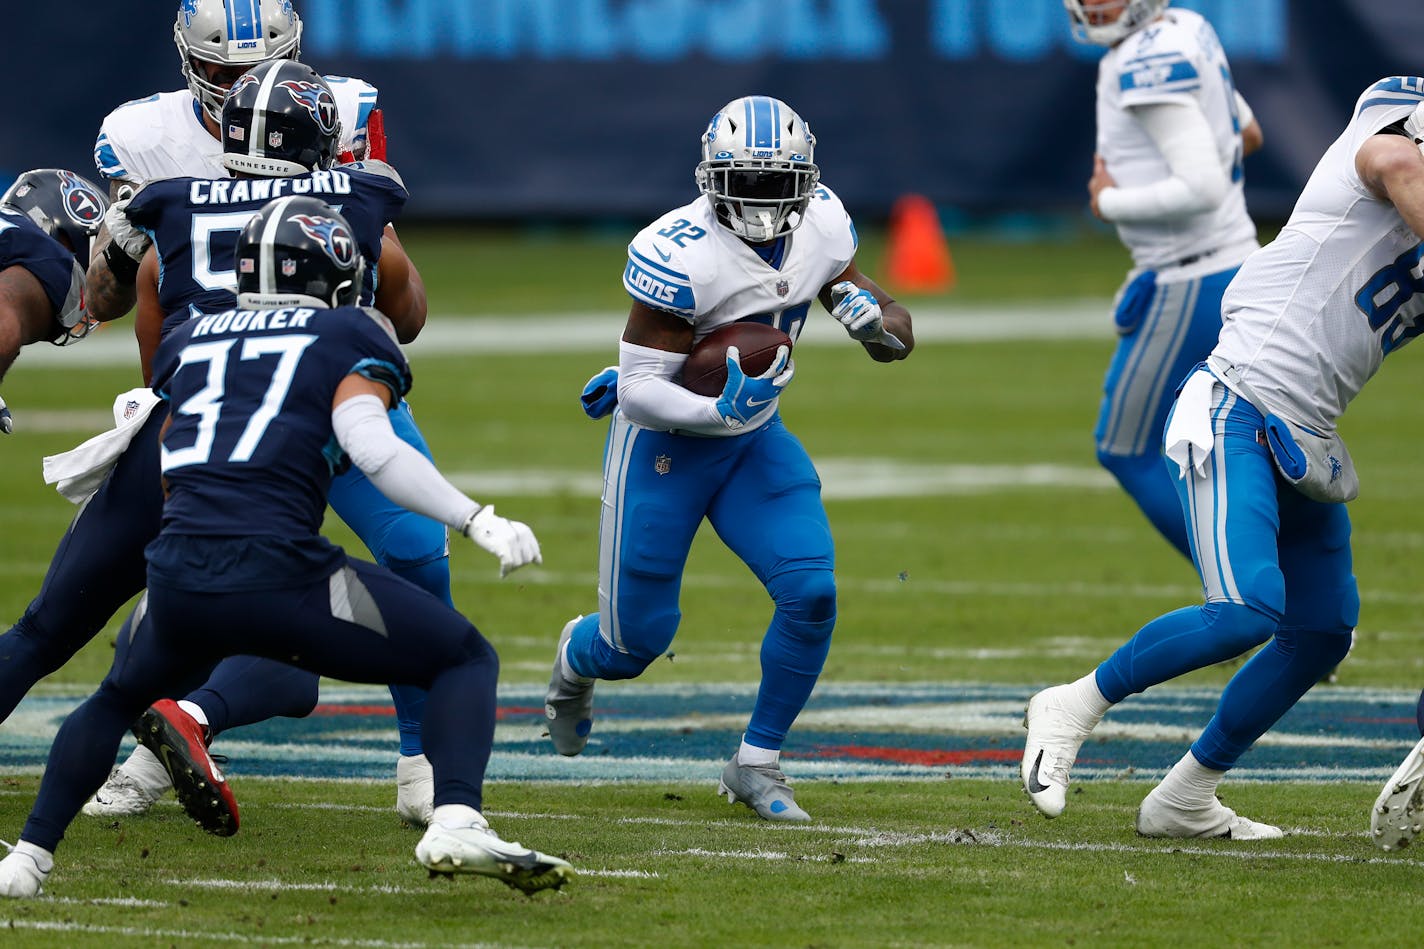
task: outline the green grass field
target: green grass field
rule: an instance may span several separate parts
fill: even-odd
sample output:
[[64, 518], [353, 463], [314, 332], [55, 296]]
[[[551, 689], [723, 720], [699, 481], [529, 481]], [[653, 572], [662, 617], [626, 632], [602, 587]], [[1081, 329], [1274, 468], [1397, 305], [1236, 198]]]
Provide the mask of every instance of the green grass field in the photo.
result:
[[[1, 945], [12, 946], [968, 946], [1374, 946], [1418, 944], [1424, 932], [1416, 907], [1424, 861], [1376, 852], [1364, 834], [1369, 804], [1408, 743], [1378, 748], [1378, 780], [1223, 784], [1227, 804], [1295, 831], [1281, 842], [1148, 841], [1133, 834], [1133, 814], [1154, 773], [1080, 782], [1062, 819], [1043, 821], [1012, 778], [891, 782], [794, 779], [814, 825], [771, 827], [714, 796], [715, 774], [689, 781], [565, 783], [505, 780], [495, 772], [485, 797], [493, 825], [506, 836], [566, 856], [586, 873], [562, 892], [528, 899], [485, 879], [428, 880], [411, 855], [419, 835], [392, 816], [390, 783], [237, 779], [244, 830], [228, 841], [204, 836], [171, 803], [120, 824], [79, 819], [61, 851], [44, 900], [0, 906]], [[895, 477], [947, 469], [981, 473], [977, 486], [827, 500], [837, 544], [840, 617], [823, 683], [999, 683], [1022, 690], [1082, 675], [1146, 620], [1198, 598], [1196, 575], [1096, 471], [1090, 436], [1112, 338], [923, 343], [908, 362], [881, 367], [852, 345], [804, 347], [782, 413], [824, 470], [859, 471], [872, 459]], [[617, 356], [613, 337], [602, 351], [540, 353], [537, 337], [526, 352], [421, 354], [411, 401], [441, 467], [472, 493], [536, 528], [545, 563], [499, 582], [493, 560], [468, 544], [452, 554], [456, 600], [500, 650], [505, 685], [543, 686], [558, 629], [573, 614], [595, 608], [597, 499], [574, 489], [492, 491], [523, 473], [597, 477], [604, 427], [583, 418], [574, 400], [585, 377]], [[1398, 716], [1413, 714], [1406, 694], [1424, 684], [1424, 633], [1414, 559], [1424, 544], [1424, 513], [1414, 502], [1424, 411], [1406, 355], [1394, 359], [1348, 415], [1344, 429], [1363, 479], [1362, 497], [1351, 506], [1363, 607], [1356, 649], [1340, 670], [1340, 686], [1398, 690]], [[0, 446], [1, 622], [17, 617], [35, 591], [72, 509], [39, 479], [39, 460], [96, 432], [114, 393], [138, 384], [133, 368], [60, 368], [24, 354], [4, 383], [18, 430]], [[521, 314], [621, 310], [622, 238], [410, 232], [405, 243], [425, 273], [435, 314], [500, 315], [519, 339]], [[913, 309], [966, 315], [1001, 302], [1051, 313], [1085, 298], [1107, 300], [1127, 263], [1112, 241], [1091, 235], [1074, 244], [955, 243], [959, 289], [942, 299], [908, 299]], [[769, 603], [751, 575], [704, 531], [690, 561], [675, 661], [656, 663], [642, 679], [650, 684], [752, 683]], [[40, 689], [79, 694], [101, 678], [112, 652], [112, 627]], [[36, 774], [0, 775], [0, 836], [13, 841], [34, 797]], [[1218, 688], [1236, 666], [1230, 664], [1189, 675], [1182, 684]], [[1012, 476], [1030, 466], [1050, 466], [1060, 477], [1022, 484]], [[861, 264], [876, 271], [880, 241], [868, 234]], [[360, 545], [332, 518], [329, 533], [355, 552]]]

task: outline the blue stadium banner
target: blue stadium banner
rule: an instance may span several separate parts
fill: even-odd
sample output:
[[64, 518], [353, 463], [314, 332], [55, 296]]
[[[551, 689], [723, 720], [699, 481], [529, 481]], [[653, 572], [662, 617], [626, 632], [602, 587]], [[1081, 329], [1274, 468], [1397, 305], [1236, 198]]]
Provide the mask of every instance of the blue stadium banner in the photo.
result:
[[[1073, 43], [1061, 0], [292, 0], [304, 20], [303, 59], [326, 74], [362, 76], [380, 88], [393, 161], [411, 187], [413, 216], [462, 218], [646, 216], [691, 198], [700, 131], [719, 106], [740, 94], [778, 95], [802, 113], [818, 136], [823, 177], [858, 215], [878, 216], [903, 192], [923, 193], [942, 206], [976, 212], [1081, 210], [1094, 146], [1093, 97], [1098, 49]], [[1178, 0], [1212, 20], [1233, 64], [1235, 80], [1263, 124], [1267, 146], [1246, 165], [1248, 199], [1258, 216], [1283, 216], [1364, 86], [1385, 75], [1419, 73], [1418, 51], [1424, 47], [1424, 5], [1414, 0]], [[0, 180], [33, 166], [65, 165], [91, 172], [93, 140], [104, 114], [122, 101], [183, 85], [171, 36], [176, 1], [122, 5], [72, 0], [61, 15], [11, 19], [0, 75], [13, 94], [0, 122]]]

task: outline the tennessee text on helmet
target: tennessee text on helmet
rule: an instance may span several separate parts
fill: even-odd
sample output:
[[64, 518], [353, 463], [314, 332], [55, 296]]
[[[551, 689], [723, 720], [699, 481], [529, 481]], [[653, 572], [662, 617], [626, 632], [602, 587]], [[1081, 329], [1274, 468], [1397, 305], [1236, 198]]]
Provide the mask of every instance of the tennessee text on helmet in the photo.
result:
[[197, 62], [244, 69], [269, 61], [284, 59], [296, 60], [299, 56], [302, 24], [290, 0], [180, 0], [174, 28], [174, 40], [182, 60], [182, 71], [190, 90], [211, 118], [219, 120], [225, 92], [223, 86], [209, 81]]
[[341, 127], [336, 100], [328, 84], [307, 65], [286, 60], [260, 65], [234, 83], [222, 110], [223, 165], [230, 170], [265, 177], [286, 177], [332, 166], [338, 154]]
[[[1159, 16], [1168, 7], [1168, 0], [1119, 0], [1103, 4], [1085, 5], [1083, 0], [1063, 0], [1070, 17], [1073, 38], [1079, 42], [1096, 45], [1112, 46]], [[1107, 15], [1120, 10], [1121, 14], [1111, 21], [1107, 21]]]
[[71, 251], [76, 258], [75, 275], [68, 297], [57, 318], [61, 332], [51, 341], [60, 346], [81, 339], [94, 327], [84, 310], [83, 297], [84, 272], [90, 260], [93, 240], [103, 222], [109, 204], [101, 189], [87, 178], [65, 169], [46, 168], [27, 171], [20, 175], [0, 199], [0, 205], [26, 216], [51, 237]]
[[239, 236], [235, 252], [239, 308], [264, 309], [297, 306], [328, 308], [356, 305], [361, 291], [365, 264], [351, 226], [336, 210], [312, 196], [290, 196], [269, 202], [245, 226]]
[[781, 100], [765, 96], [749, 96], [736, 99], [724, 106], [712, 119], [702, 138], [702, 159], [694, 173], [700, 190], [710, 198], [719, 221], [739, 236], [753, 242], [768, 242], [799, 227], [820, 176], [813, 159], [815, 138], [799, 115]]

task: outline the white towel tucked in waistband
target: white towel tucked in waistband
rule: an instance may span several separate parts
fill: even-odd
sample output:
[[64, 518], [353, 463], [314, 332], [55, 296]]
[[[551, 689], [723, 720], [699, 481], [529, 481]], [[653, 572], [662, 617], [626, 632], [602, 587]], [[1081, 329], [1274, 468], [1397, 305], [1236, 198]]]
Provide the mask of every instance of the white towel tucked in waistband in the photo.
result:
[[[1211, 417], [1212, 392], [1217, 379], [1211, 372], [1203, 368], [1193, 373], [1184, 386], [1178, 398], [1165, 434], [1165, 454], [1179, 466], [1179, 477], [1185, 478], [1190, 464], [1195, 467], [1198, 476], [1204, 476], [1214, 441]], [[1191, 447], [1197, 449], [1195, 456], [1190, 453]]]
[[149, 388], [137, 388], [121, 394], [115, 400], [113, 411], [116, 427], [91, 438], [75, 448], [58, 455], [45, 457], [42, 464], [46, 484], [55, 484], [58, 492], [73, 503], [82, 504], [96, 492], [160, 400]]

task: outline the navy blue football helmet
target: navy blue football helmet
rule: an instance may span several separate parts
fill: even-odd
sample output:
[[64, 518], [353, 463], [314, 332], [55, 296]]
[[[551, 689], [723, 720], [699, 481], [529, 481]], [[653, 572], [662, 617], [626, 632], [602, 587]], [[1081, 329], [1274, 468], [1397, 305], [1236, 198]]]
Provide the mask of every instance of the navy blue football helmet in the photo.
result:
[[265, 309], [298, 306], [329, 308], [357, 305], [364, 275], [364, 260], [350, 224], [337, 211], [314, 197], [292, 196], [271, 201], [250, 220], [239, 235], [235, 252], [238, 286], [238, 305], [245, 309]]
[[287, 177], [330, 167], [338, 158], [341, 127], [336, 99], [326, 81], [308, 66], [288, 59], [259, 64], [233, 84], [222, 110], [223, 165], [231, 171], [266, 177]]
[[53, 238], [68, 248], [84, 268], [89, 264], [92, 242], [103, 222], [108, 202], [99, 186], [84, 177], [66, 169], [45, 168], [32, 170], [22, 173], [0, 199], [0, 204], [25, 215]]

